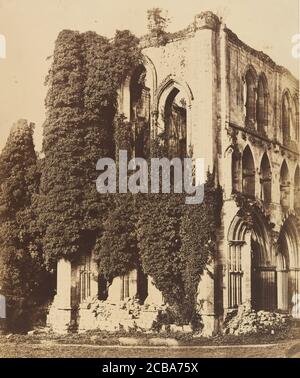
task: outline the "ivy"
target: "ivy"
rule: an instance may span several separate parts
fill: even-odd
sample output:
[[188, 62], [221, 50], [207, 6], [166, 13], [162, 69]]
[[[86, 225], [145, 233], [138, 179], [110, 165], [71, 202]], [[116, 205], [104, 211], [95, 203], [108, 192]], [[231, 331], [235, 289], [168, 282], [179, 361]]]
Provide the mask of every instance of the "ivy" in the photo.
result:
[[[117, 194], [110, 197], [110, 210], [103, 225], [103, 233], [98, 239], [94, 251], [94, 255], [99, 266], [99, 271], [110, 284], [115, 277], [126, 274], [136, 267], [138, 263], [137, 242], [135, 226], [136, 220], [136, 197], [130, 193], [125, 194]], [[127, 150], [129, 159], [133, 154], [133, 148], [134, 144], [133, 137], [132, 126], [122, 114], [116, 117], [114, 124], [114, 139], [116, 147], [116, 161], [119, 165], [118, 156], [119, 150]]]
[[215, 186], [214, 175], [208, 172], [205, 187], [204, 200], [201, 205], [185, 205], [184, 207], [181, 225], [180, 234], [182, 242], [181, 252], [184, 268], [183, 277], [184, 275], [185, 293], [184, 308], [191, 320], [196, 318], [198, 287], [202, 275], [206, 267], [212, 260], [215, 256], [216, 250], [216, 231], [218, 228], [220, 220], [220, 215], [222, 204], [222, 192], [220, 188]]
[[180, 253], [181, 246], [180, 227], [182, 212], [182, 202], [183, 198], [179, 195], [159, 194], [150, 194], [140, 199], [139, 214], [139, 218], [137, 226], [138, 244], [140, 257], [144, 271], [153, 278], [155, 285], [163, 294], [166, 301], [172, 306], [180, 305], [180, 301], [184, 296], [184, 285], [182, 273], [182, 261]]
[[44, 127], [44, 142], [43, 147], [45, 158], [41, 181], [41, 190], [39, 202], [39, 228], [44, 230], [43, 247], [47, 263], [50, 267], [55, 265], [58, 258], [65, 257], [74, 261], [80, 254], [92, 252], [97, 240], [103, 234], [103, 225], [107, 216], [107, 211], [111, 206], [110, 199], [97, 193], [95, 189], [96, 171], [95, 167], [98, 159], [104, 157], [112, 157], [114, 153], [113, 123], [116, 111], [117, 91], [122, 81], [141, 60], [141, 53], [138, 45], [140, 41], [128, 31], [117, 31], [113, 42], [92, 32], [81, 33], [65, 30], [59, 34], [55, 47], [53, 64], [48, 77], [49, 90], [46, 101], [47, 117]]

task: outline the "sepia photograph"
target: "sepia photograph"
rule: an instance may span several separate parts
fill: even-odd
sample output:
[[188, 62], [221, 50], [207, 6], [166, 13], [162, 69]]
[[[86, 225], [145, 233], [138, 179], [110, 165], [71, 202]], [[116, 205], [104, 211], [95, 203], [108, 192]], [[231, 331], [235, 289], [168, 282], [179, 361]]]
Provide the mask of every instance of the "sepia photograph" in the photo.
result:
[[187, 0], [183, 2], [167, 0], [0, 0], [0, 360], [33, 359], [95, 360], [88, 368], [92, 373], [135, 375], [150, 373], [199, 374], [203, 359], [261, 358], [300, 359], [300, 138], [299, 115], [300, 30], [300, 0]]

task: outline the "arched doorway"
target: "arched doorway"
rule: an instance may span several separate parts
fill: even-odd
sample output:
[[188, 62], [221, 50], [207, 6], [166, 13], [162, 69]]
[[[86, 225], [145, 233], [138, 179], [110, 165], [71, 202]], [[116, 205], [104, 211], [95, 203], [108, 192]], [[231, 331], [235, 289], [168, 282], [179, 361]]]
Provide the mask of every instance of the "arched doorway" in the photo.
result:
[[274, 311], [277, 307], [277, 286], [276, 263], [273, 257], [269, 237], [268, 226], [267, 222], [262, 215], [258, 213], [254, 213], [252, 216], [253, 220], [253, 227], [251, 235], [251, 283], [251, 291], [252, 307], [259, 312], [259, 310]]
[[268, 226], [267, 222], [259, 211], [253, 211], [251, 215], [237, 215], [231, 224], [228, 237], [229, 246], [228, 255], [228, 309], [236, 308], [243, 303], [250, 302], [252, 307], [257, 310], [275, 310], [277, 305], [276, 278], [276, 264], [273, 259], [269, 237]]
[[280, 302], [277, 307], [285, 311], [289, 311], [295, 318], [300, 318], [300, 308], [297, 304], [300, 293], [300, 250], [299, 246], [300, 242], [299, 235], [299, 230], [296, 218], [294, 216], [290, 216], [284, 223], [281, 229], [278, 241], [277, 252], [278, 269], [281, 273], [281, 278], [278, 287], [278, 298]]

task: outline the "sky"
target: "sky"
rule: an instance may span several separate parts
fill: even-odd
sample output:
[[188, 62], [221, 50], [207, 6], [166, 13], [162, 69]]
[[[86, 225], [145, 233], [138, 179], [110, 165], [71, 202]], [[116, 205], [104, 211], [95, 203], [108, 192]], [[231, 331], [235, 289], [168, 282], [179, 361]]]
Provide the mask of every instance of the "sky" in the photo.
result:
[[0, 59], [0, 150], [4, 146], [12, 124], [20, 118], [36, 123], [35, 138], [36, 149], [40, 152], [42, 143], [42, 127], [45, 117], [44, 100], [47, 88], [43, 85], [51, 60], [46, 58], [53, 54], [54, 43], [59, 32], [64, 29], [70, 29], [82, 32], [91, 30], [111, 38], [116, 30], [128, 29], [138, 36], [145, 34], [147, 29], [146, 13], [148, 8], [159, 7], [168, 11], [171, 22], [168, 30], [172, 32], [184, 28], [193, 21], [194, 16], [202, 11], [210, 10], [223, 17], [227, 25], [231, 29], [246, 43], [258, 50], [264, 50], [275, 62], [288, 68], [295, 76], [299, 77], [299, 61], [292, 57], [292, 36], [299, 33], [299, 4], [297, 0], [155, 0], [0, 0], [0, 34], [4, 35], [6, 40], [6, 59]]

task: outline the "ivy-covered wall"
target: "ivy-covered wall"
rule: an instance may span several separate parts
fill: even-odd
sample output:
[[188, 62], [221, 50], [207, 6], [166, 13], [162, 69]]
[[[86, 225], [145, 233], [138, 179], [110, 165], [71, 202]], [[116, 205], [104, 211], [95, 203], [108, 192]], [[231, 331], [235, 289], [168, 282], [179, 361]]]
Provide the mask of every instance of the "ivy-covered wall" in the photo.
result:
[[81, 33], [65, 30], [60, 33], [56, 42], [52, 65], [48, 78], [49, 89], [46, 101], [47, 115], [44, 127], [44, 137], [43, 150], [45, 158], [41, 181], [39, 216], [40, 227], [44, 230], [43, 245], [45, 257], [49, 266], [54, 266], [56, 261], [63, 256], [73, 260], [81, 254], [90, 252], [94, 247], [97, 237], [102, 233], [104, 220], [110, 207], [110, 199], [97, 193], [95, 188], [96, 172], [95, 166], [98, 159], [102, 157], [110, 157], [114, 156], [113, 123], [116, 110], [117, 90], [124, 79], [132, 68], [138, 65], [141, 57], [137, 39], [128, 31], [117, 31], [113, 42], [92, 32]]

